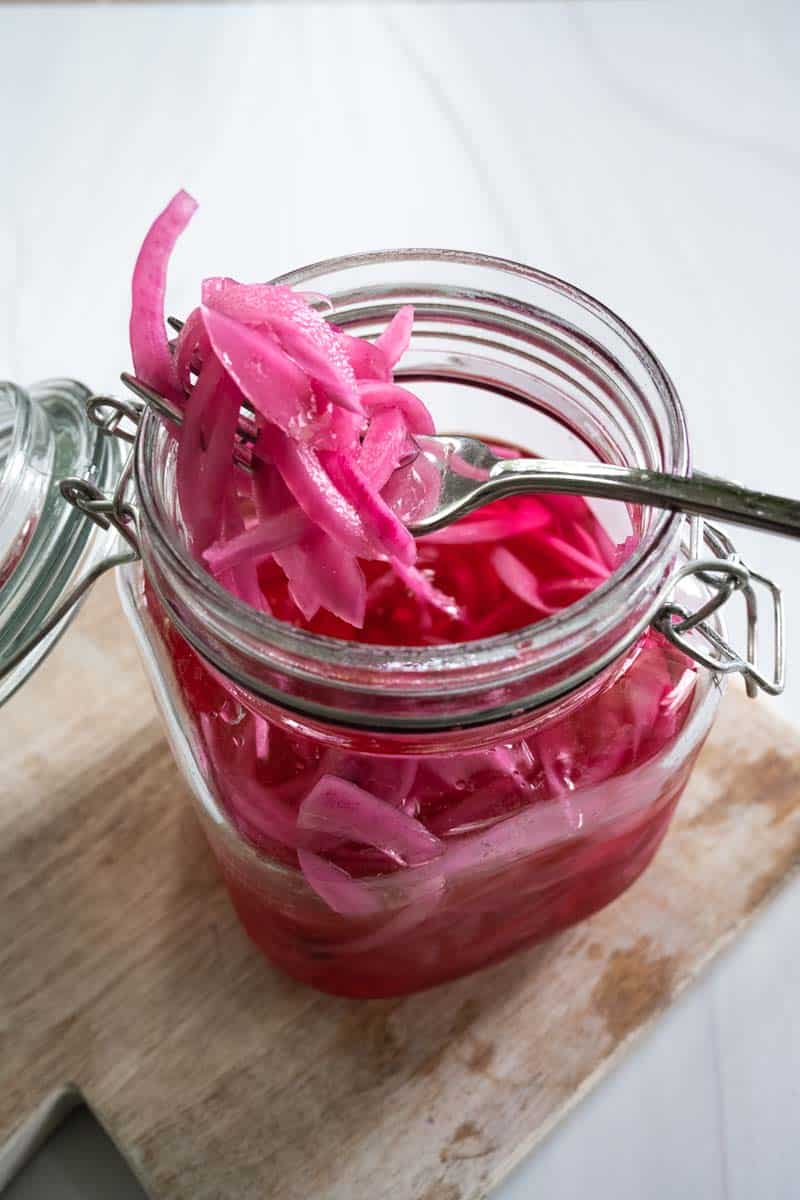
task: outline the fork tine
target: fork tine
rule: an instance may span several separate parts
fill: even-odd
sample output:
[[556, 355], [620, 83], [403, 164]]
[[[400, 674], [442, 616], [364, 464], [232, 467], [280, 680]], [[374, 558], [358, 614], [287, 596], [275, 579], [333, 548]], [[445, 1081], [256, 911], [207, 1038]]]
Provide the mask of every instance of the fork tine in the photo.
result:
[[179, 408], [135, 376], [127, 372], [123, 372], [120, 376], [122, 383], [139, 398], [165, 418], [178, 424], [182, 423], [183, 415]]
[[[120, 377], [123, 384], [148, 406], [152, 408], [162, 417], [178, 425], [183, 423], [183, 414], [179, 408], [166, 398], [132, 374], [124, 371]], [[238, 439], [235, 443], [232, 456], [235, 463], [247, 471], [251, 471], [252, 445], [256, 439], [258, 431], [254, 421], [246, 416], [240, 419], [238, 430]]]

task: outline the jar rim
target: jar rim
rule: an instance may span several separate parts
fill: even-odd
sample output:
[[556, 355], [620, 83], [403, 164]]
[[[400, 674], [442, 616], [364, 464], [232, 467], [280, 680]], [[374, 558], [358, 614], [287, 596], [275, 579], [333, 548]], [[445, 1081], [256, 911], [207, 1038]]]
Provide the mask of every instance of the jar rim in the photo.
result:
[[[406, 687], [419, 699], [456, 688], [464, 695], [485, 691], [488, 677], [495, 674], [504, 683], [526, 668], [525, 663], [534, 642], [538, 670], [567, 643], [580, 642], [601, 609], [611, 613], [637, 589], [638, 582], [654, 571], [654, 563], [670, 562], [677, 550], [684, 519], [680, 512], [658, 512], [633, 551], [598, 587], [559, 613], [513, 631], [478, 640], [431, 647], [385, 645], [344, 640], [312, 633], [258, 612], [223, 588], [190, 554], [160, 500], [155, 467], [169, 432], [150, 410], [142, 421], [135, 455], [135, 480], [142, 511], [142, 541], [146, 564], [156, 566], [154, 582], [163, 602], [166, 598], [158, 580], [167, 577], [185, 597], [199, 600], [213, 633], [210, 644], [199, 645], [197, 633], [178, 618], [180, 631], [221, 669], [254, 690], [275, 699], [275, 688], [260, 688], [255, 674], [237, 669], [219, 653], [219, 640], [250, 656], [260, 648], [272, 668], [277, 666], [295, 677], [312, 676], [319, 670], [339, 689], [382, 691], [393, 686]], [[670, 461], [663, 466], [675, 474], [689, 475], [691, 462], [685, 413], [669, 375], [647, 344], [625, 321], [595, 297], [560, 278], [516, 261], [470, 252], [439, 249], [410, 248], [361, 253], [322, 260], [281, 275], [271, 282], [292, 286], [309, 284], [322, 276], [358, 269], [421, 263], [487, 269], [552, 292], [600, 320], [632, 352], [657, 391], [668, 420]], [[634, 638], [628, 637], [616, 650], [619, 654]], [[176, 616], [175, 604], [166, 602], [171, 615]], [[526, 302], [514, 301], [524, 311]]]

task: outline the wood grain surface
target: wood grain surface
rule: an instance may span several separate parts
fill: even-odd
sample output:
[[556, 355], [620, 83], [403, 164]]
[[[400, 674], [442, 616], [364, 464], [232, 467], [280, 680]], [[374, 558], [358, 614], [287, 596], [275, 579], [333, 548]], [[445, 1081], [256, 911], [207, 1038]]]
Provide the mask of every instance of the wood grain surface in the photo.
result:
[[619, 902], [572, 931], [486, 972], [407, 1000], [362, 1002], [321, 996], [279, 975], [252, 949], [236, 922], [168, 752], [110, 580], [100, 585], [52, 656], [3, 711], [0, 738], [3, 764], [0, 829], [0, 1142], [55, 1087], [74, 1080], [157, 1200], [279, 1197], [283, 1200], [472, 1200], [487, 1193], [602, 1076], [632, 1041], [745, 924], [786, 878], [800, 857], [800, 736], [736, 690], [728, 695], [667, 839], [652, 868]]

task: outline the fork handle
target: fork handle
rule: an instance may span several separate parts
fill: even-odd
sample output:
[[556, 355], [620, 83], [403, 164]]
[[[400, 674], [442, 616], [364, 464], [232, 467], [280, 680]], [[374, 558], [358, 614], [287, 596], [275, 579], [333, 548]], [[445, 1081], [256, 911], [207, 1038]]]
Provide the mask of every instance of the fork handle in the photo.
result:
[[517, 459], [503, 461], [493, 469], [481, 490], [486, 504], [486, 489], [491, 491], [491, 498], [526, 492], [554, 492], [625, 501], [695, 514], [792, 537], [800, 537], [800, 501], [746, 488], [735, 482], [696, 472], [689, 477], [600, 463], [580, 463], [549, 460]]

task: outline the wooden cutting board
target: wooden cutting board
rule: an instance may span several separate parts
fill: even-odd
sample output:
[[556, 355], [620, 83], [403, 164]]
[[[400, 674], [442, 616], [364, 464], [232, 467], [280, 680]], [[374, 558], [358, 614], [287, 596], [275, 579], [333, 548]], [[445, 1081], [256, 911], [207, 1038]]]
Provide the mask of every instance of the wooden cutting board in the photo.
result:
[[5, 708], [0, 723], [0, 1143], [49, 1091], [70, 1080], [77, 1084], [157, 1200], [384, 1200], [468, 1200], [485, 1195], [608, 1069], [621, 1052], [746, 923], [787, 876], [800, 857], [800, 735], [775, 721], [768, 702], [753, 703], [730, 691], [670, 833], [652, 868], [621, 900], [577, 929], [481, 974], [406, 1000], [363, 1002], [323, 997], [281, 976], [252, 949], [234, 918], [168, 751], [111, 586], [100, 586], [49, 660]]

